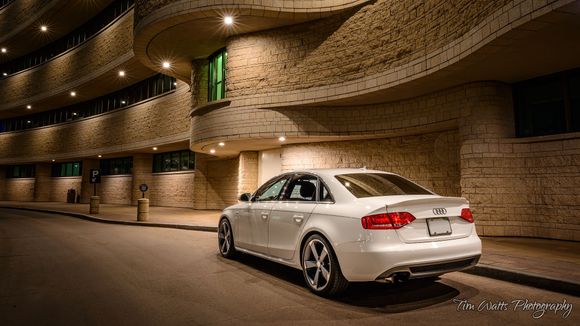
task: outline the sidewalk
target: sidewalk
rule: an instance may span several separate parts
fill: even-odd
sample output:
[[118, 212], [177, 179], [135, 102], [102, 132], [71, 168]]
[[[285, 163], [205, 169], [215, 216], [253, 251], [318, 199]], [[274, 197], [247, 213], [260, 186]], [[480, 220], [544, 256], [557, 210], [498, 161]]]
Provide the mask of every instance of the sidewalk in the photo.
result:
[[[483, 247], [483, 253], [478, 265], [467, 272], [474, 274], [533, 286], [559, 292], [580, 296], [580, 242], [525, 238], [491, 237], [482, 237]], [[148, 222], [137, 222], [136, 217], [137, 206], [100, 204], [100, 214], [94, 215], [88, 215], [89, 208], [87, 204], [79, 204], [27, 202], [14, 202], [0, 201], [0, 207], [8, 207], [60, 213], [99, 222], [184, 229], [216, 232], [221, 210], [197, 210], [182, 208], [156, 207], [150, 207], [150, 216]]]

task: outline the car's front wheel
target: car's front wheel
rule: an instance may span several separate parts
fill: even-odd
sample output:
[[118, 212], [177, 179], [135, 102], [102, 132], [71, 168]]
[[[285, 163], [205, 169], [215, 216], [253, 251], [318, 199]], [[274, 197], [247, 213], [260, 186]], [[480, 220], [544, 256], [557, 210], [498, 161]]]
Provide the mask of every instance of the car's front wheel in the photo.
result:
[[234, 244], [233, 234], [231, 226], [227, 218], [223, 218], [220, 222], [218, 230], [218, 247], [220, 252], [223, 257], [233, 259], [236, 253], [236, 250]]
[[348, 282], [343, 276], [337, 259], [335, 254], [327, 240], [318, 234], [314, 234], [307, 239], [302, 250], [301, 260], [304, 278], [310, 290], [316, 294], [323, 296], [332, 296], [344, 291], [348, 286]]

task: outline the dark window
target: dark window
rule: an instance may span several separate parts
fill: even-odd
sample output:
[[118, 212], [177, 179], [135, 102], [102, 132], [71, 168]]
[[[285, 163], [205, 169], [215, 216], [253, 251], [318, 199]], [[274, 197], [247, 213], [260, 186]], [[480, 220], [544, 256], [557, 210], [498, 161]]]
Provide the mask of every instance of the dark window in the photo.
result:
[[183, 171], [195, 169], [195, 153], [189, 150], [184, 151], [168, 152], [165, 153], [155, 154], [153, 160], [153, 173], [162, 172]]
[[100, 169], [101, 175], [113, 175], [132, 174], [133, 157], [125, 157], [123, 158], [105, 159], [100, 161]]
[[257, 190], [253, 200], [256, 201], [270, 201], [277, 200], [286, 183], [288, 180], [288, 176], [285, 176], [281, 178], [274, 179], [265, 184]]
[[538, 136], [580, 131], [580, 69], [576, 69], [521, 82], [514, 85], [514, 94], [516, 129], [516, 136], [521, 137]]
[[320, 189], [319, 200], [321, 202], [334, 202], [333, 198], [330, 192], [324, 183], [320, 182], [320, 186], [319, 191]]
[[[9, 75], [44, 63], [61, 54], [85, 42], [98, 33], [112, 22], [123, 15], [127, 11], [132, 8], [134, 0], [118, 0], [113, 2], [107, 8], [78, 28], [67, 35], [29, 54], [20, 57], [4, 64], [0, 65], [0, 72], [5, 73]], [[2, 0], [1, 6], [7, 1]]]
[[354, 173], [352, 174], [344, 174], [335, 176], [336, 179], [357, 198], [380, 196], [407, 195], [431, 195], [432, 193], [418, 185], [408, 180], [396, 175], [380, 173]]
[[226, 73], [227, 53], [225, 47], [215, 53], [209, 57], [209, 79], [208, 92], [209, 90], [208, 99], [209, 101], [213, 101], [222, 99], [226, 97], [226, 89], [225, 85], [226, 77]]
[[[40, 127], [80, 119], [134, 105], [144, 100], [170, 92], [175, 89], [175, 79], [161, 74], [157, 74], [149, 78], [118, 91], [98, 98], [63, 108], [31, 115], [4, 120], [0, 120], [0, 132], [14, 131]], [[159, 88], [160, 92], [157, 92], [156, 84], [167, 85]], [[149, 87], [153, 87], [153, 91], [145, 92]]]
[[13, 166], [8, 166], [6, 170], [6, 177], [9, 178], [31, 178], [35, 177], [35, 166], [33, 165], [15, 165]]
[[281, 200], [294, 201], [316, 201], [316, 190], [318, 181], [317, 177], [309, 175], [301, 175], [294, 177], [287, 187]]
[[65, 162], [63, 163], [53, 163], [51, 167], [51, 173], [52, 177], [61, 177], [82, 176], [82, 162]]

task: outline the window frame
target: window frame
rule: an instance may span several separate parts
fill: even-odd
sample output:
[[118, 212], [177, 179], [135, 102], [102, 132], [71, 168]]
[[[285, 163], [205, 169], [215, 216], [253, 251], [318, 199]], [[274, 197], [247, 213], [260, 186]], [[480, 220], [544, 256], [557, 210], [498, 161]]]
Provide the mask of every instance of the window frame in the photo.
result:
[[[196, 167], [196, 157], [195, 152], [188, 149], [186, 150], [175, 151], [159, 153], [154, 154], [152, 161], [152, 173], [169, 173], [182, 172], [195, 171]], [[183, 169], [182, 162], [183, 155], [182, 157], [183, 152], [188, 152], [188, 169]], [[172, 164], [174, 155], [178, 156], [177, 157], [177, 163], [175, 169]], [[167, 165], [167, 169], [165, 163], [167, 158], [169, 159], [169, 165]]]
[[[209, 62], [208, 67], [208, 102], [216, 101], [224, 99], [227, 97], [226, 91], [227, 63], [228, 56], [227, 53], [227, 49], [225, 47], [218, 50], [208, 57]], [[221, 71], [219, 71], [217, 65], [221, 60]], [[218, 94], [218, 88], [221, 92], [221, 98]], [[221, 78], [219, 81], [218, 78], [221, 72]]]

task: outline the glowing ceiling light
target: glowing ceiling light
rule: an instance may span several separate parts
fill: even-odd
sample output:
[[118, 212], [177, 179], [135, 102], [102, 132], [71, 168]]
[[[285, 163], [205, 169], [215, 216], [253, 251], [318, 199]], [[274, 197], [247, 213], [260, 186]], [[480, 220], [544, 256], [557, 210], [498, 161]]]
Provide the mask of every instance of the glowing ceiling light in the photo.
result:
[[210, 149], [210, 153], [213, 154], [217, 151], [214, 149]]
[[159, 149], [156, 147], [151, 148], [154, 150], [152, 151], [156, 151]]
[[1, 47], [1, 52], [3, 53], [7, 53], [7, 49], [3, 47], [2, 49]]
[[47, 32], [48, 29], [46, 25], [42, 25], [41, 27], [40, 25], [40, 30], [43, 32]]
[[124, 77], [125, 75], [125, 71], [124, 70], [120, 70], [118, 73], [118, 74], [120, 77]]
[[284, 142], [286, 139], [286, 137], [282, 136], [281, 136], [277, 139], [281, 142]]
[[102, 155], [98, 155], [98, 158], [102, 158]]
[[32, 106], [31, 105], [27, 105], [26, 108], [28, 109], [32, 109]]
[[232, 25], [234, 21], [232, 16], [225, 16], [224, 19], [224, 24], [227, 25]]
[[5, 72], [3, 72], [3, 76], [7, 76], [8, 74]]
[[77, 95], [75, 91], [71, 91], [70, 94], [71, 97], [75, 97]]
[[171, 64], [167, 61], [163, 61], [162, 63], [162, 67], [166, 69], [170, 68], [171, 66]]
[[225, 143], [224, 142], [220, 142], [218, 145], [221, 147], [225, 146]]

